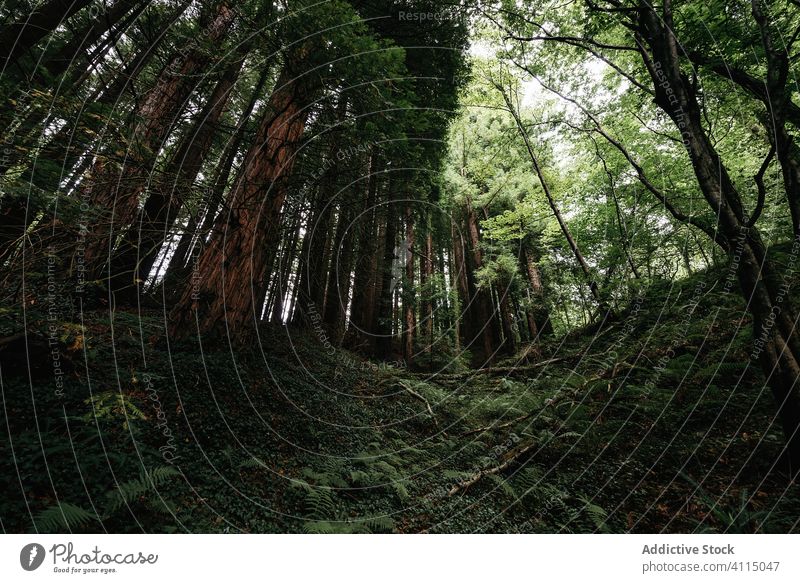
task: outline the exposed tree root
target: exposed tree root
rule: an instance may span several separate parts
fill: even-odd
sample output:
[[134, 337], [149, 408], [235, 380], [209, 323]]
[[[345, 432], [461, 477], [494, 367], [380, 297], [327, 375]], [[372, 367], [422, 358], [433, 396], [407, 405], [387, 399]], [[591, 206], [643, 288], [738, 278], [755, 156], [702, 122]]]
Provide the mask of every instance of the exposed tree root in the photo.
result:
[[534, 370], [550, 365], [571, 360], [574, 357], [561, 357], [546, 360], [531, 365], [504, 367], [491, 367], [472, 370], [462, 373], [444, 373], [440, 374], [430, 373], [404, 373], [411, 375], [430, 379], [431, 381], [467, 378], [478, 375], [488, 375], [492, 376], [499, 375], [513, 376], [514, 375], [528, 373]]
[[538, 442], [533, 441], [516, 448], [508, 453], [504, 462], [491, 468], [479, 471], [468, 479], [453, 486], [448, 493], [448, 496], [452, 496], [460, 491], [465, 491], [486, 476], [500, 473], [508, 468], [520, 458], [538, 446]]
[[552, 398], [546, 400], [543, 407], [540, 409], [518, 417], [502, 424], [492, 424], [462, 433], [459, 437], [464, 437], [480, 433], [507, 428], [536, 415], [543, 413], [546, 409], [557, 405], [569, 398], [575, 398], [580, 392], [576, 390], [571, 390], [567, 391], [563, 391]]
[[434, 413], [427, 399], [419, 393], [401, 381], [397, 384], [414, 397], [424, 403], [434, 422], [434, 424], [438, 425], [438, 422]]

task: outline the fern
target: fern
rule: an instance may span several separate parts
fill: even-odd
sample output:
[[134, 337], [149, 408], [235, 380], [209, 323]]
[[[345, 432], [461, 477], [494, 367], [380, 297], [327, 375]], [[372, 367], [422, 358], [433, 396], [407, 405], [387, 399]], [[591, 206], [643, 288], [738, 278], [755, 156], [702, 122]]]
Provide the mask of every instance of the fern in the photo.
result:
[[471, 472], [460, 470], [456, 470], [446, 469], [441, 472], [441, 476], [447, 479], [457, 481], [461, 481], [467, 479], [471, 476]]
[[517, 491], [512, 485], [510, 481], [506, 479], [502, 476], [496, 474], [492, 474], [488, 476], [491, 481], [496, 484], [505, 495], [513, 500], [517, 500], [518, 498]]
[[304, 523], [303, 530], [308, 534], [332, 534], [343, 533], [342, 528], [337, 524], [326, 521], [309, 521]]
[[592, 502], [587, 498], [581, 495], [577, 498], [584, 504], [583, 508], [573, 515], [575, 518], [579, 515], [586, 515], [591, 521], [597, 531], [602, 532], [609, 532], [606, 522], [608, 518], [608, 512], [598, 505]]
[[83, 416], [83, 420], [89, 422], [96, 420], [112, 420], [121, 416], [124, 420], [122, 426], [124, 430], [128, 429], [130, 420], [135, 419], [144, 420], [148, 417], [123, 393], [115, 391], [105, 391], [105, 392], [94, 395], [84, 402], [92, 405], [92, 411]]
[[364, 520], [364, 525], [373, 533], [390, 533], [394, 531], [394, 521], [388, 516], [373, 516], [375, 517], [370, 517]]
[[244, 461], [239, 464], [239, 468], [248, 468], [261, 469], [269, 467], [265, 462], [255, 457], [251, 457]]
[[303, 528], [306, 533], [311, 534], [368, 534], [369, 530], [362, 524], [346, 522], [342, 521], [338, 522], [322, 521], [309, 521], [304, 524]]
[[336, 508], [335, 494], [327, 488], [317, 487], [311, 487], [307, 492], [305, 502], [308, 515], [312, 518], [323, 520], [333, 518], [336, 514], [337, 506]]
[[97, 515], [78, 506], [67, 502], [58, 502], [39, 513], [34, 519], [35, 531], [50, 533], [65, 530], [71, 531], [76, 530], [83, 529], [92, 522], [99, 520]]
[[394, 492], [400, 500], [404, 501], [410, 499], [410, 494], [408, 490], [407, 484], [407, 480], [403, 479], [404, 480], [395, 480], [391, 482], [391, 487]]
[[316, 520], [308, 521], [303, 524], [303, 530], [308, 534], [351, 534], [390, 533], [394, 531], [394, 523], [390, 517], [386, 516], [375, 516], [362, 519], [350, 520]]
[[355, 486], [362, 487], [371, 485], [371, 476], [366, 472], [362, 470], [353, 470], [350, 474], [350, 482]]
[[[176, 469], [170, 466], [160, 466], [148, 471], [143, 469], [139, 478], [118, 484], [116, 489], [108, 495], [108, 504], [106, 508], [107, 514], [112, 514], [124, 506], [128, 506], [142, 499], [146, 499], [147, 495], [155, 492], [170, 479], [180, 475]], [[162, 511], [169, 511], [170, 507], [162, 500], [158, 499], [156, 504], [160, 505]]]

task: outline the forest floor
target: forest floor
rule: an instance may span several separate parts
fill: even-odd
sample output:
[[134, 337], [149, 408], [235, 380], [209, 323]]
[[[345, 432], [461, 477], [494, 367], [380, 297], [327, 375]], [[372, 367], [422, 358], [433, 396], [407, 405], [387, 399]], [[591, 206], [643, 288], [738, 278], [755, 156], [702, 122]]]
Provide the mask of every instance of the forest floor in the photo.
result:
[[[3, 309], [0, 326], [6, 339], [27, 328], [32, 384], [19, 341], [7, 341], [0, 350], [3, 407], [2, 474], [4, 496], [0, 508], [3, 531], [216, 532], [787, 532], [798, 529], [800, 495], [774, 465], [783, 442], [772, 397], [751, 359], [751, 327], [739, 294], [724, 292], [726, 271], [714, 271], [649, 286], [617, 321], [598, 332], [578, 331], [542, 342], [540, 361], [509, 359], [488, 370], [455, 369], [435, 374], [376, 366], [349, 352], [326, 350], [315, 334], [275, 326], [261, 329], [261, 349], [232, 349], [226, 344], [167, 343], [162, 311], [116, 312], [112, 323], [103, 309], [78, 311], [45, 298], [27, 301], [24, 328], [19, 310]], [[53, 331], [59, 336], [57, 367], [46, 342]], [[58, 386], [53, 366], [64, 371], [63, 386]]]

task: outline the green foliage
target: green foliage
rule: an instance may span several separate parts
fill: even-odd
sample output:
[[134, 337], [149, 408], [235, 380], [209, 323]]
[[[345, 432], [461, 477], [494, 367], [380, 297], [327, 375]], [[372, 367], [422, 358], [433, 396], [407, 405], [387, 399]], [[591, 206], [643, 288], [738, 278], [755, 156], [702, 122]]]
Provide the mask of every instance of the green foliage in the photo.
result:
[[174, 516], [174, 505], [164, 499], [159, 489], [167, 484], [170, 479], [180, 476], [180, 472], [169, 466], [157, 466], [148, 471], [143, 469], [139, 478], [120, 483], [101, 500], [100, 516], [77, 505], [64, 501], [58, 502], [44, 509], [33, 518], [34, 528], [37, 532], [85, 531], [90, 528], [97, 529], [98, 523], [103, 523], [118, 515], [123, 508], [130, 509], [135, 506], [143, 505], [167, 516]]
[[47, 533], [81, 530], [100, 519], [93, 513], [73, 504], [66, 502], [59, 502], [47, 508], [36, 515], [33, 520], [35, 531]]
[[168, 481], [181, 475], [178, 470], [170, 466], [160, 466], [147, 470], [143, 469], [138, 479], [128, 481], [118, 484], [115, 490], [107, 496], [106, 514], [110, 515], [125, 507], [129, 507], [133, 504], [144, 502], [157, 510], [169, 514], [173, 511], [172, 506], [160, 496], [158, 489], [164, 486]]
[[325, 461], [319, 469], [304, 468], [301, 473], [305, 479], [293, 480], [292, 485], [304, 493], [304, 509], [307, 520], [303, 525], [303, 530], [308, 533], [319, 534], [348, 534], [391, 532], [394, 527], [390, 516], [370, 515], [356, 518], [346, 515], [341, 493], [357, 494], [372, 487], [382, 487], [388, 484], [402, 500], [408, 497], [408, 493], [398, 475], [396, 468], [384, 460], [378, 460], [372, 455], [356, 456], [356, 468], [347, 472], [345, 463], [341, 460], [330, 458]]
[[146, 415], [132, 400], [132, 399], [121, 392], [115, 391], [107, 391], [94, 395], [84, 402], [92, 406], [92, 411], [84, 415], [84, 420], [88, 422], [95, 420], [99, 422], [114, 421], [118, 421], [121, 417], [123, 429], [128, 429], [131, 420], [142, 420], [146, 419]]

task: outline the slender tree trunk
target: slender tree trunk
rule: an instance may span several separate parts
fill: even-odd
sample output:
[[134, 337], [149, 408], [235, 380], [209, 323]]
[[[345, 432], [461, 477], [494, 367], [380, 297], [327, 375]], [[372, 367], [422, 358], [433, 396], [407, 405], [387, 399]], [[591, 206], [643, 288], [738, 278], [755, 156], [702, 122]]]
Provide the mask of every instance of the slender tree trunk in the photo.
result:
[[154, 181], [150, 195], [123, 239], [112, 260], [109, 287], [117, 296], [117, 301], [135, 302], [150, 272], [162, 246], [170, 235], [169, 228], [177, 217], [186, 197], [190, 192], [213, 143], [218, 123], [226, 107], [229, 97], [239, 75], [244, 62], [244, 53], [228, 66], [212, 92], [206, 105], [193, 125], [186, 133], [163, 174], [164, 179]]
[[[19, 106], [26, 103], [25, 93], [33, 91], [45, 93], [50, 92], [53, 85], [57, 85], [61, 98], [74, 95], [96, 69], [122, 33], [141, 13], [149, 2], [145, 0], [119, 0], [110, 8], [89, 21], [84, 30], [77, 32], [72, 39], [51, 56], [42, 55], [41, 61], [30, 67], [31, 72], [26, 71], [8, 98], [14, 98], [16, 105], [11, 116], [0, 116], [0, 133], [14, 132], [18, 146], [17, 151], [0, 164], [0, 172], [4, 173], [9, 167], [23, 158], [27, 150], [35, 148], [42, 139], [42, 127], [50, 112], [49, 108]], [[55, 148], [44, 148], [38, 151], [37, 159], [57, 159], [63, 156], [63, 148], [65, 141], [61, 140], [54, 144]], [[84, 50], [100, 40], [104, 34], [105, 39], [91, 51]], [[56, 136], [64, 136], [73, 124], [68, 124]], [[68, 68], [73, 68], [68, 75], [62, 76]], [[93, 100], [86, 100], [90, 105]], [[84, 124], [91, 122], [84, 119]]]
[[553, 333], [552, 323], [546, 301], [544, 287], [540, 271], [534, 251], [528, 246], [524, 246], [522, 250], [524, 261], [524, 269], [528, 276], [528, 280], [534, 303], [534, 317], [537, 329], [541, 334], [548, 335]]
[[603, 315], [608, 312], [608, 307], [602, 297], [598, 286], [585, 259], [567, 225], [557, 205], [550, 189], [549, 184], [543, 173], [527, 132], [518, 112], [504, 88], [499, 85], [494, 85], [502, 95], [509, 111], [514, 119], [519, 133], [523, 140], [533, 169], [539, 180], [549, 206], [559, 225], [560, 229], [579, 265], [594, 298], [597, 302]]
[[[136, 123], [128, 153], [121, 169], [103, 164], [101, 172], [95, 171], [89, 189], [90, 201], [97, 208], [111, 211], [92, 227], [92, 242], [86, 246], [85, 260], [89, 277], [98, 277], [112, 251], [117, 234], [132, 224], [142, 194], [150, 180], [149, 176], [157, 155], [176, 118], [186, 105], [187, 99], [198, 81], [196, 74], [206, 66], [210, 58], [194, 47], [185, 53], [177, 52], [160, 76], [153, 89], [147, 93], [135, 113]], [[217, 6], [215, 15], [205, 30], [205, 35], [211, 42], [221, 40], [234, 20], [235, 13], [224, 1]]]
[[420, 283], [424, 294], [422, 304], [422, 318], [425, 332], [424, 335], [424, 351], [427, 355], [431, 353], [434, 335], [434, 311], [432, 297], [433, 260], [434, 247], [433, 244], [433, 235], [430, 222], [430, 216], [428, 213], [427, 220], [427, 230], [425, 240], [425, 255], [422, 261]]
[[609, 168], [604, 157], [600, 153], [599, 147], [595, 144], [597, 154], [601, 162], [608, 179], [610, 192], [610, 199], [613, 204], [615, 213], [621, 246], [632, 273], [635, 279], [640, 279], [639, 273], [631, 254], [630, 247], [630, 239], [627, 227], [623, 219], [616, 188], [614, 177]]
[[671, 2], [666, 0], [661, 16], [644, 4], [640, 7], [639, 20], [641, 39], [639, 50], [654, 84], [657, 105], [669, 116], [685, 138], [685, 144], [699, 185], [712, 211], [718, 216], [719, 228], [730, 243], [729, 254], [743, 296], [753, 317], [754, 349], [775, 398], [787, 443], [785, 452], [791, 475], [800, 471], [800, 396], [797, 385], [800, 375], [800, 342], [795, 331], [796, 317], [787, 294], [788, 284], [782, 281], [767, 254], [759, 232], [745, 215], [740, 196], [714, 146], [705, 131], [701, 107], [694, 88], [681, 71], [678, 44], [673, 32]]
[[393, 306], [395, 287], [396, 283], [393, 276], [394, 263], [397, 258], [395, 254], [397, 233], [395, 206], [393, 194], [394, 184], [397, 180], [392, 180], [388, 190], [388, 198], [386, 206], [386, 218], [384, 236], [384, 250], [381, 265], [381, 287], [377, 304], [374, 341], [375, 345], [374, 353], [376, 357], [388, 360], [392, 356], [393, 325]]
[[453, 249], [451, 268], [452, 275], [459, 300], [458, 304], [459, 310], [454, 316], [458, 328], [457, 337], [463, 339], [463, 343], [469, 349], [475, 339], [476, 335], [473, 325], [475, 321], [472, 313], [475, 308], [472, 302], [468, 278], [468, 270], [465, 255], [465, 243], [456, 227], [455, 221], [451, 225], [451, 237]]
[[350, 341], [354, 346], [358, 346], [367, 340], [373, 325], [373, 316], [374, 298], [376, 287], [377, 255], [379, 253], [376, 204], [379, 185], [379, 171], [381, 163], [377, 155], [373, 152], [370, 162], [367, 190], [367, 197], [363, 211], [357, 223], [358, 239], [358, 253], [355, 266], [355, 278], [351, 314], [352, 333]]
[[[298, 321], [302, 324], [306, 319], [306, 315], [312, 311], [324, 315], [326, 308], [328, 273], [333, 237], [336, 227], [336, 198], [338, 193], [340, 166], [338, 161], [339, 145], [335, 134], [328, 134], [327, 152], [322, 161], [321, 175], [318, 179], [318, 189], [317, 201], [313, 206], [313, 214], [307, 230], [306, 236], [310, 238], [309, 251], [301, 258], [302, 270], [298, 309]], [[340, 95], [334, 114], [334, 123], [340, 123], [345, 119], [347, 112], [348, 100]]]
[[341, 193], [342, 203], [340, 207], [340, 215], [333, 243], [333, 251], [327, 281], [327, 297], [325, 305], [324, 320], [331, 330], [331, 337], [335, 344], [341, 344], [346, 327], [347, 309], [350, 297], [351, 278], [355, 254], [356, 229], [352, 223], [363, 203], [357, 203], [367, 199], [370, 194], [364, 192], [363, 186], [354, 193]]
[[378, 308], [383, 288], [383, 274], [382, 267], [385, 254], [386, 236], [386, 224], [382, 219], [381, 214], [376, 208], [375, 218], [376, 228], [375, 232], [376, 236], [377, 245], [371, 261], [369, 265], [369, 269], [371, 274], [370, 282], [370, 289], [367, 295], [364, 310], [364, 329], [367, 333], [371, 344], [374, 345], [374, 337], [377, 326]]
[[511, 290], [509, 284], [500, 287], [497, 291], [499, 299], [499, 305], [504, 342], [503, 347], [507, 354], [511, 355], [515, 354], [517, 349], [516, 334], [514, 330], [514, 317], [510, 299]]
[[305, 315], [314, 312], [320, 314], [324, 313], [328, 267], [329, 252], [335, 220], [335, 206], [331, 200], [336, 188], [335, 172], [328, 172], [323, 178], [318, 190], [317, 198], [311, 218], [305, 236], [309, 241], [308, 251], [302, 257], [302, 269], [298, 310], [301, 324], [305, 319]]
[[415, 311], [415, 235], [413, 211], [411, 203], [406, 203], [405, 218], [406, 231], [405, 242], [406, 248], [405, 279], [403, 283], [403, 300], [404, 322], [402, 327], [403, 355], [406, 364], [409, 368], [413, 365], [414, 351], [414, 339], [416, 330]]
[[301, 223], [301, 213], [297, 212], [290, 228], [290, 239], [287, 244], [281, 246], [280, 260], [276, 262], [277, 266], [273, 270], [275, 275], [274, 279], [270, 320], [276, 323], [282, 323], [285, 307], [284, 299], [289, 291], [289, 283], [292, 273], [292, 269], [295, 259], [296, 249], [299, 238], [300, 227]]
[[[105, 47], [106, 43], [112, 41], [138, 17], [150, 3], [150, 0], [117, 0], [111, 7], [99, 13], [97, 17], [88, 21], [87, 25], [81, 30], [75, 33], [72, 39], [51, 56], [44, 58], [42, 64], [51, 79], [58, 78], [70, 67], [75, 67], [75, 75], [84, 74], [81, 65], [87, 61], [82, 59], [82, 53], [98, 43], [105, 34], [108, 39], [88, 55], [90, 61]], [[78, 79], [71, 76], [68, 86]], [[39, 81], [45, 82], [44, 78]]]

